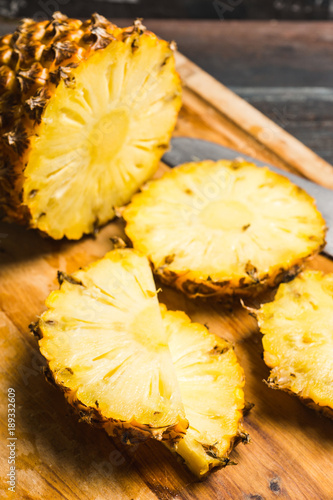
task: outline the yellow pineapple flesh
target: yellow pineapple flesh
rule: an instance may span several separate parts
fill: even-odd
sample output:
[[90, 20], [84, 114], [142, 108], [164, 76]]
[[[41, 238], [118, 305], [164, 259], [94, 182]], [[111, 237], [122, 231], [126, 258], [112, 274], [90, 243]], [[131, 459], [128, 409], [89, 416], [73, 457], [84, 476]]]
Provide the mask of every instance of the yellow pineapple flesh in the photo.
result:
[[69, 276], [60, 273], [61, 290], [52, 292], [46, 301], [47, 311], [43, 313], [38, 323], [39, 347], [48, 364], [48, 377], [61, 387], [68, 401], [80, 412], [81, 418], [104, 427], [110, 435], [119, 435], [125, 443], [131, 443], [153, 437], [159, 440], [168, 439], [177, 439], [186, 432], [187, 424], [163, 324], [152, 274], [146, 258], [129, 249], [110, 251], [104, 258]]
[[234, 445], [241, 439], [247, 439], [247, 434], [242, 431], [241, 422], [243, 416], [244, 402], [244, 375], [231, 345], [218, 337], [208, 332], [207, 328], [200, 324], [191, 322], [189, 317], [183, 312], [168, 311], [165, 306], [161, 305], [162, 316], [186, 415], [190, 425], [184, 438], [173, 444], [165, 443], [170, 450], [180, 455], [192, 472], [199, 477], [205, 476], [213, 467], [226, 465], [229, 461], [228, 456]]
[[165, 283], [175, 286], [191, 297], [204, 296], [248, 295], [256, 293], [269, 286], [274, 286], [298, 273], [304, 260], [321, 250], [325, 242], [325, 222], [315, 206], [314, 200], [306, 193], [282, 176], [244, 161], [230, 161], [222, 160], [217, 162], [208, 161], [185, 164], [165, 174], [161, 179], [152, 181], [145, 186], [141, 193], [135, 195], [123, 215], [127, 224], [125, 229], [134, 246], [150, 259], [156, 272]]
[[56, 239], [65, 237], [78, 240], [84, 233], [90, 233], [114, 217], [116, 207], [127, 203], [143, 182], [150, 178], [157, 169], [159, 160], [168, 146], [181, 103], [181, 90], [171, 46], [150, 32], [138, 21], [130, 28], [120, 29], [100, 16], [94, 15], [91, 20], [84, 22], [56, 14], [51, 22], [23, 21], [16, 32], [0, 39], [0, 56], [3, 85], [0, 89], [0, 109], [4, 117], [1, 124], [3, 137], [0, 143], [0, 203], [6, 219], [27, 223]]
[[265, 304], [256, 312], [259, 326], [263, 336], [264, 359], [266, 364], [272, 369], [267, 383], [273, 388], [285, 390], [299, 396], [313, 407], [333, 418], [333, 274], [325, 275], [318, 271], [306, 270], [293, 281], [287, 284], [281, 284], [273, 301]]

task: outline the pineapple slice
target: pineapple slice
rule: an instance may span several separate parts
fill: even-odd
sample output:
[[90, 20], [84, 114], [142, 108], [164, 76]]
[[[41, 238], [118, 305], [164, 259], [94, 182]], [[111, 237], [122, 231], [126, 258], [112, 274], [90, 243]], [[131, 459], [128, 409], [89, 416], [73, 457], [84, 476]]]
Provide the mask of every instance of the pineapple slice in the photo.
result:
[[150, 182], [142, 192], [134, 196], [131, 203], [123, 214], [127, 223], [126, 232], [136, 248], [149, 257], [156, 272], [164, 283], [173, 285], [191, 297], [203, 296], [242, 295], [257, 293], [267, 286], [273, 286], [285, 279], [289, 279], [298, 272], [303, 261], [320, 250], [325, 242], [325, 221], [315, 207], [314, 201], [309, 195], [282, 176], [244, 161], [230, 161], [223, 160], [216, 162], [207, 161], [185, 164], [165, 174], [162, 179]]
[[201, 478], [209, 472], [213, 467], [226, 465], [229, 461], [228, 456], [235, 444], [242, 439], [247, 441], [248, 435], [242, 431], [241, 424], [244, 406], [244, 376], [243, 371], [230, 344], [216, 336], [208, 332], [207, 328], [200, 324], [191, 322], [189, 317], [183, 312], [167, 311], [165, 306], [161, 305], [162, 317], [181, 393], [186, 415], [189, 421], [189, 427], [184, 438], [173, 444], [165, 443], [168, 448], [181, 456], [191, 471], [196, 475]]
[[14, 34], [3, 37], [0, 41], [0, 109], [2, 116], [0, 150], [0, 204], [6, 219], [29, 224], [56, 239], [64, 237], [77, 240], [85, 233], [90, 233], [114, 217], [116, 207], [127, 203], [143, 182], [152, 176], [158, 167], [158, 163], [169, 142], [181, 104], [181, 91], [180, 80], [176, 72], [172, 46], [146, 30], [138, 20], [133, 27], [121, 29], [96, 14], [87, 22], [67, 18], [58, 13], [51, 22], [24, 20]]
[[38, 324], [40, 350], [48, 362], [49, 376], [64, 392], [67, 399], [79, 412], [81, 417], [89, 422], [103, 426], [110, 435], [120, 435], [124, 443], [131, 443], [153, 437], [159, 440], [179, 438], [186, 431], [187, 423], [162, 321], [153, 278], [147, 259], [130, 249], [110, 251], [104, 258], [70, 276], [60, 274], [61, 290], [52, 292], [46, 302], [48, 309], [41, 317]]
[[333, 274], [324, 275], [320, 272], [307, 270], [290, 283], [280, 285], [274, 300], [261, 306], [256, 314], [260, 329], [263, 334], [264, 361], [272, 369], [268, 381], [269, 387], [285, 390], [299, 396], [312, 407], [333, 418]]

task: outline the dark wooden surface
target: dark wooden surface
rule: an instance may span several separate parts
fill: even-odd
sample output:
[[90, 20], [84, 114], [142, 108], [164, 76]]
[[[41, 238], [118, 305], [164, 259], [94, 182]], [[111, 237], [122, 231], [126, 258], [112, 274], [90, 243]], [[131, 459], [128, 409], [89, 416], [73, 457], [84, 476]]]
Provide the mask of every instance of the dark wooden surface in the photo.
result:
[[[56, 270], [60, 269], [69, 273], [99, 257], [111, 248], [110, 236], [122, 233], [119, 224], [109, 224], [97, 235], [97, 239], [86, 238], [74, 243], [43, 239], [38, 233], [7, 224], [0, 224], [0, 343], [2, 351], [0, 358], [0, 391], [3, 396], [9, 387], [14, 387], [17, 395], [17, 433], [18, 437], [17, 492], [13, 495], [7, 492], [5, 482], [0, 483], [0, 498], [32, 500], [80, 499], [99, 500], [278, 500], [332, 500], [333, 487], [331, 470], [333, 450], [332, 422], [320, 416], [285, 393], [271, 390], [261, 382], [269, 373], [260, 356], [261, 344], [254, 319], [243, 309], [224, 310], [218, 305], [190, 301], [180, 294], [164, 289], [162, 299], [172, 309], [185, 310], [193, 320], [208, 324], [209, 329], [236, 343], [236, 352], [246, 373], [246, 399], [256, 405], [245, 420], [246, 429], [251, 433], [252, 443], [248, 446], [238, 446], [231, 458], [239, 464], [213, 473], [205, 482], [197, 482], [159, 443], [148, 443], [138, 449], [122, 447], [103, 433], [79, 423], [70, 413], [60, 392], [48, 387], [40, 372], [41, 360], [36, 350], [36, 342], [28, 333], [28, 325], [43, 311], [45, 298], [56, 285]], [[231, 92], [196, 67], [183, 56], [177, 54], [178, 68], [184, 82], [184, 105], [178, 121], [176, 134], [202, 137], [242, 150], [251, 149], [253, 155], [268, 161], [279, 159], [281, 166], [296, 168], [301, 173], [307, 164], [316, 178], [322, 171], [324, 184], [327, 179], [326, 168], [311, 152], [280, 130], [267, 137], [263, 132], [267, 129], [272, 130], [272, 124]], [[178, 38], [183, 52], [195, 49], [194, 60], [202, 56], [201, 48], [206, 51], [206, 63], [212, 64], [207, 56], [217, 50], [207, 42], [197, 43], [199, 34], [205, 31], [195, 24], [190, 27], [195, 36], [182, 47], [188, 24], [164, 25], [164, 29], [179, 30], [166, 38]], [[2, 397], [0, 404], [0, 469], [2, 479], [8, 471], [6, 440], [7, 435], [7, 416], [6, 399]], [[244, 54], [250, 47], [245, 39], [242, 51], [236, 43], [242, 26], [223, 23], [217, 29], [225, 28], [235, 39], [235, 53], [249, 69], [253, 61]], [[224, 82], [252, 94], [264, 84], [249, 83], [238, 70], [233, 73], [239, 80], [225, 80], [233, 74], [226, 69]], [[312, 266], [331, 272], [333, 263], [321, 256], [312, 261]], [[221, 46], [217, 69], [225, 60], [232, 66], [233, 59]], [[161, 33], [162, 27], [148, 21], [147, 25]], [[207, 36], [213, 36], [213, 26], [205, 27]], [[265, 82], [266, 87], [280, 89]], [[4, 32], [9, 26], [2, 26]]]
[[[231, 88], [277, 123], [304, 143], [329, 162], [333, 162], [333, 22], [223, 21], [163, 20], [148, 20], [145, 24], [162, 37], [176, 40], [179, 50], [217, 79]], [[1, 34], [12, 30], [15, 23], [0, 23]], [[122, 26], [130, 20], [117, 20]]]
[[160, 18], [182, 18], [215, 19], [221, 17], [228, 19], [289, 19], [293, 20], [310, 19], [327, 19], [332, 17], [333, 0], [209, 0], [170, 0], [166, 1], [146, 0], [0, 0], [0, 15], [7, 17], [27, 16], [32, 17], [49, 16], [55, 10], [61, 10], [69, 16], [88, 16], [97, 9], [104, 16], [122, 17], [140, 16]]
[[171, 22], [156, 20], [146, 22], [147, 26], [163, 37], [176, 40], [180, 51], [222, 83], [229, 87], [329, 162], [333, 162], [333, 22], [284, 22], [272, 21], [268, 22], [252, 21], [175, 21]]

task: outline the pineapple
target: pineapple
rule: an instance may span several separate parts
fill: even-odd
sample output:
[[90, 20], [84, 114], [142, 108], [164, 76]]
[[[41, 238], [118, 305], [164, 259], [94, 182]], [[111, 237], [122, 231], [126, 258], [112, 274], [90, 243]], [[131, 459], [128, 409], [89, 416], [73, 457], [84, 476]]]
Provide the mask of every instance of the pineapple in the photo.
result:
[[172, 46], [145, 29], [139, 20], [132, 27], [120, 29], [96, 13], [85, 23], [56, 13], [51, 21], [36, 22], [30, 19], [23, 20], [15, 32], [0, 39], [0, 109], [1, 113], [0, 170], [0, 208], [5, 220], [23, 223], [40, 230], [55, 239], [63, 238], [78, 239], [85, 233], [90, 233], [114, 217], [116, 207], [127, 203], [143, 182], [153, 175], [169, 142], [181, 104], [181, 91], [180, 80], [176, 72]]
[[60, 273], [60, 290], [52, 292], [46, 301], [47, 311], [42, 314], [35, 332], [40, 336], [39, 347], [48, 364], [48, 378], [61, 388], [70, 404], [78, 411], [82, 419], [105, 428], [110, 435], [119, 435], [125, 443], [139, 442], [151, 437], [161, 440], [176, 440], [185, 433], [188, 425], [185, 415], [162, 320], [151, 270], [147, 259], [131, 249], [117, 249], [110, 252], [102, 259], [71, 275]]
[[135, 248], [149, 257], [156, 273], [164, 283], [173, 285], [192, 298], [197, 297], [243, 295], [252, 295], [267, 287], [276, 285], [282, 281], [290, 279], [299, 272], [304, 260], [321, 250], [325, 243], [325, 222], [315, 206], [314, 200], [306, 193], [282, 176], [244, 161], [221, 161], [215, 162], [207, 161], [185, 164], [167, 173], [159, 180], [150, 181], [140, 194], [135, 195], [123, 214], [127, 225], [125, 229]]
[[216, 336], [208, 332], [207, 328], [200, 324], [191, 322], [188, 316], [182, 312], [167, 311], [166, 307], [161, 305], [163, 321], [181, 393], [186, 415], [189, 421], [189, 427], [185, 436], [176, 443], [165, 443], [167, 447], [179, 455], [194, 474], [201, 478], [209, 472], [213, 467], [226, 465], [229, 461], [228, 456], [234, 445], [240, 440], [248, 441], [248, 435], [243, 432], [240, 424], [243, 415], [244, 401], [243, 387], [244, 383], [244, 375], [230, 344]]
[[230, 344], [210, 333], [203, 325], [192, 323], [186, 313], [168, 311], [164, 305], [159, 306], [152, 273], [147, 259], [133, 249], [117, 249], [110, 252], [102, 259], [71, 275], [59, 273], [60, 290], [52, 292], [46, 302], [47, 308], [34, 328], [34, 332], [39, 338], [39, 347], [47, 362], [46, 375], [49, 381], [62, 389], [67, 399], [85, 421], [104, 428], [111, 435], [118, 435], [125, 444], [139, 443], [151, 437], [162, 441], [183, 459], [192, 472], [199, 477], [206, 475], [213, 467], [226, 465], [229, 461], [228, 456], [234, 445], [240, 440], [247, 440], [248, 436], [242, 430], [241, 423], [244, 405], [244, 375]]
[[272, 368], [268, 381], [270, 387], [287, 391], [300, 397], [312, 407], [333, 418], [333, 274], [324, 275], [320, 272], [307, 270], [290, 283], [280, 285], [274, 300], [265, 304], [255, 313], [263, 336], [264, 359], [267, 365]]

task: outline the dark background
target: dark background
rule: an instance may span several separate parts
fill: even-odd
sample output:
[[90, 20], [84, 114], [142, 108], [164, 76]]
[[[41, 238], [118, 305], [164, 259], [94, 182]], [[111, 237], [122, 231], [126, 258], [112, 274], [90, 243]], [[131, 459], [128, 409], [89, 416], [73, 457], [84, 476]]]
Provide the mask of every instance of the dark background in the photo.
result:
[[333, 18], [333, 0], [0, 0], [0, 16], [7, 18], [26, 16], [39, 18], [48, 17], [55, 11], [59, 10], [70, 16], [77, 17], [88, 17], [92, 12], [96, 11], [109, 18], [123, 17], [178, 18], [201, 19], [260, 19], [323, 20]]

